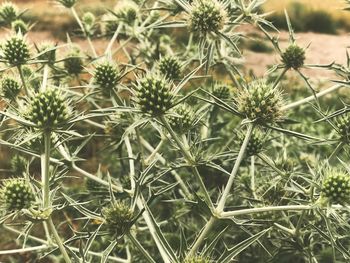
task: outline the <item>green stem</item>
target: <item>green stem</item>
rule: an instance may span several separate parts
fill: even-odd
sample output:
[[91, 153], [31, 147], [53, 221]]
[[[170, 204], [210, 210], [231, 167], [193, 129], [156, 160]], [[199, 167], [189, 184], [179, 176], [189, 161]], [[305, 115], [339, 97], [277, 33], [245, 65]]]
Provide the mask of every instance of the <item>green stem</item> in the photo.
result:
[[49, 227], [52, 233], [59, 248], [63, 256], [66, 263], [70, 263], [73, 261], [71, 261], [69, 256], [59, 235], [52, 220], [51, 215], [47, 220]]
[[149, 254], [143, 247], [135, 237], [130, 233], [127, 234], [128, 237], [131, 241], [139, 250], [145, 257], [147, 261], [152, 263], [156, 263], [153, 259]]
[[279, 83], [285, 74], [288, 70], [288, 68], [284, 68], [280, 75], [277, 77], [273, 85], [273, 88], [275, 88]]
[[17, 67], [20, 77], [22, 84], [23, 87], [26, 95], [27, 97], [29, 94], [28, 89], [26, 83], [23, 72], [22, 67], [22, 65], [18, 65]]
[[247, 134], [246, 132], [245, 138], [242, 144], [235, 163], [223, 193], [217, 207], [217, 212], [221, 213], [224, 209], [225, 204], [228, 196], [231, 190], [234, 180], [244, 156], [245, 151], [250, 139], [253, 129], [254, 126], [251, 122], [248, 127]]
[[51, 143], [51, 132], [49, 131], [45, 131], [43, 135], [44, 139], [44, 152], [41, 156], [42, 177], [42, 182], [43, 202], [43, 209], [45, 210], [49, 207], [50, 203], [50, 199], [49, 197], [50, 193], [49, 180], [49, 171]]
[[285, 206], [271, 206], [255, 208], [243, 209], [234, 211], [226, 212], [222, 212], [220, 215], [221, 218], [228, 218], [241, 215], [245, 215], [257, 213], [273, 211], [294, 211], [311, 210], [316, 208], [315, 206], [307, 205], [287, 205]]
[[191, 168], [199, 183], [201, 189], [204, 194], [205, 199], [208, 205], [212, 208], [214, 207], [209, 194], [201, 177], [197, 168], [194, 164], [195, 164], [195, 161], [192, 156], [190, 152], [186, 149], [181, 141], [181, 140], [173, 130], [163, 115], [159, 117], [161, 121], [176, 143], [183, 155], [187, 162], [191, 167]]

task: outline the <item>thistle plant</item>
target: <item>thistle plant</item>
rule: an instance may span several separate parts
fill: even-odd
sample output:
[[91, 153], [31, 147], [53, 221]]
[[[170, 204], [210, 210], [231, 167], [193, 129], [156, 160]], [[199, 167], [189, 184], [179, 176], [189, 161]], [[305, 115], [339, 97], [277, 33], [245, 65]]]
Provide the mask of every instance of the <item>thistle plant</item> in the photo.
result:
[[[279, 33], [263, 11], [263, 1], [193, 0], [119, 1], [115, 7], [101, 2], [106, 8], [88, 12], [82, 1], [56, 0], [75, 21], [79, 29], [66, 33], [68, 46], [48, 40], [38, 43], [31, 31], [36, 21], [28, 22], [16, 6], [7, 1], [0, 6], [0, 24], [12, 33], [1, 45], [1, 140], [0, 227], [0, 253], [2, 262], [112, 262], [219, 263], [238, 262], [349, 262], [350, 228], [348, 222], [350, 196], [349, 157], [349, 107], [346, 88], [349, 84], [350, 59], [347, 54], [347, 64], [307, 65], [307, 49], [299, 44], [287, 13], [289, 41], [280, 48]], [[265, 37], [264, 41], [272, 43], [278, 59], [264, 73], [250, 72], [244, 59], [247, 53], [241, 28]], [[335, 71], [330, 79], [314, 79], [304, 68]], [[14, 241], [5, 239], [10, 234], [17, 237]]]

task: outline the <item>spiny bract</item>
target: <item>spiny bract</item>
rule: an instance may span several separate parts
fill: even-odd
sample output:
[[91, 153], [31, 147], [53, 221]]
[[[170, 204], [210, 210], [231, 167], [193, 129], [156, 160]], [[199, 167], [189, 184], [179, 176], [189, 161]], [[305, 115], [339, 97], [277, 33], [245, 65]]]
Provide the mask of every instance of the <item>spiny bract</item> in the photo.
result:
[[224, 28], [227, 18], [227, 13], [223, 6], [219, 2], [215, 0], [195, 0], [192, 5], [189, 19], [188, 24], [190, 31], [194, 33], [198, 33], [202, 35], [206, 35], [207, 33], [216, 32]]
[[65, 97], [61, 95], [58, 89], [49, 88], [48, 90], [42, 91], [35, 95], [28, 105], [28, 111], [26, 114], [26, 118], [41, 128], [47, 129], [51, 129], [59, 126], [65, 124], [69, 116], [69, 112], [67, 103]]
[[105, 93], [109, 95], [109, 94], [117, 85], [119, 81], [120, 77], [119, 71], [116, 65], [111, 64], [113, 63], [107, 62], [103, 62], [105, 63], [98, 64], [95, 69], [93, 74], [94, 76], [94, 84], [99, 88]]
[[118, 236], [122, 235], [131, 227], [131, 223], [133, 218], [133, 212], [125, 203], [118, 201], [114, 203], [107, 207], [102, 210], [102, 214], [105, 219], [105, 223], [109, 230], [112, 235], [116, 235]]
[[3, 46], [3, 55], [4, 57], [10, 65], [18, 65], [26, 63], [30, 57], [30, 52], [29, 47], [25, 40], [23, 36], [19, 34], [11, 36], [9, 39], [7, 39]]
[[144, 78], [139, 81], [137, 88], [136, 96], [136, 100], [142, 112], [153, 115], [160, 115], [165, 113], [172, 105], [172, 100], [173, 96], [169, 86], [165, 81], [156, 77], [149, 77]]
[[282, 56], [282, 60], [286, 67], [289, 68], [298, 69], [304, 65], [305, 55], [305, 50], [295, 44], [291, 44], [283, 53]]
[[348, 174], [341, 171], [334, 170], [330, 170], [327, 175], [323, 182], [322, 189], [322, 195], [328, 199], [331, 203], [338, 204], [344, 204], [349, 202], [350, 198], [350, 177]]
[[173, 80], [177, 79], [180, 77], [181, 71], [181, 67], [180, 63], [178, 59], [174, 57], [166, 56], [167, 57], [162, 57], [159, 62], [159, 70], [162, 75], [168, 79]]
[[29, 208], [32, 204], [35, 199], [34, 194], [29, 184], [23, 179], [14, 178], [12, 179], [8, 179], [3, 181], [2, 187], [0, 191], [2, 199], [6, 209], [11, 210], [9, 211], [16, 210], [20, 210], [24, 208]]
[[1, 79], [1, 92], [4, 97], [4, 98], [12, 100], [16, 98], [19, 93], [20, 93], [21, 89], [19, 82], [13, 78], [9, 76], [6, 76]]
[[283, 105], [283, 101], [281, 91], [274, 87], [261, 78], [260, 80], [256, 80], [249, 83], [248, 87], [245, 88], [239, 91], [236, 98], [237, 107], [239, 112], [243, 114], [246, 118], [260, 122], [273, 122], [277, 121], [281, 119], [283, 115], [281, 108]]

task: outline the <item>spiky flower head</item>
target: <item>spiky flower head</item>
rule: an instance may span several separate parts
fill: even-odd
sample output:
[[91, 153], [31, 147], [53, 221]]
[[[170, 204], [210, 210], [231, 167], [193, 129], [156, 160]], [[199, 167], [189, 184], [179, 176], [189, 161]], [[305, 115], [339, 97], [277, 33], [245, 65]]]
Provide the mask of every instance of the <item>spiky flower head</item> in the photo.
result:
[[25, 34], [29, 31], [29, 25], [28, 27], [27, 23], [20, 19], [18, 19], [16, 20], [11, 23], [11, 27], [16, 33], [20, 33]]
[[105, 223], [108, 228], [110, 233], [113, 235], [121, 236], [122, 235], [127, 231], [128, 231], [131, 226], [133, 215], [134, 214], [130, 207], [123, 202], [119, 201], [116, 201], [116, 202], [107, 207], [102, 210], [102, 214], [105, 220]]
[[188, 22], [188, 26], [190, 31], [194, 33], [197, 33], [201, 35], [205, 35], [209, 33], [214, 33], [220, 31], [224, 26], [227, 20], [227, 13], [223, 6], [216, 0], [194, 0], [191, 6], [191, 10]]
[[298, 69], [304, 65], [305, 57], [305, 50], [295, 44], [292, 44], [283, 52], [282, 57], [282, 61], [288, 69], [289, 68]]
[[118, 19], [118, 20], [130, 25], [135, 21], [139, 12], [139, 8], [137, 4], [135, 2], [128, 0], [122, 0], [121, 2], [120, 0], [114, 8], [114, 11], [115, 15]]
[[346, 115], [339, 118], [336, 123], [337, 131], [339, 135], [340, 135], [342, 140], [347, 141], [349, 141], [350, 137], [350, 115]]
[[104, 15], [103, 16], [101, 20], [102, 20], [102, 25], [103, 25], [102, 29], [103, 33], [107, 36], [109, 36], [113, 35], [118, 28], [119, 26], [119, 22], [115, 16], [109, 13]]
[[[265, 143], [266, 141], [265, 135], [258, 129], [255, 129], [252, 133], [247, 145], [245, 153], [245, 156], [248, 157], [256, 155], [262, 151]], [[239, 133], [239, 145], [243, 145], [242, 144], [245, 138], [245, 134], [243, 133]]]
[[169, 56], [165, 56], [160, 59], [158, 67], [161, 74], [166, 78], [170, 80], [174, 80], [179, 78], [181, 74], [181, 65], [179, 61], [176, 57]]
[[185, 259], [183, 263], [210, 263], [210, 260], [208, 258], [201, 256], [193, 256], [187, 259]]
[[44, 91], [42, 91], [36, 94], [33, 99], [29, 102], [27, 111], [25, 115], [27, 119], [35, 124], [39, 127], [43, 129], [53, 129], [58, 127], [64, 125], [69, 117], [69, 108], [66, 99], [57, 88], [49, 88]]
[[18, 65], [23, 64], [29, 60], [30, 56], [30, 52], [29, 47], [24, 37], [20, 34], [15, 34], [17, 35], [13, 35], [5, 41], [2, 48], [3, 56], [7, 61], [10, 65]]
[[56, 44], [50, 41], [46, 41], [42, 42], [36, 47], [38, 55], [38, 60], [47, 61], [45, 62], [51, 65], [56, 61]]
[[277, 121], [281, 119], [283, 115], [283, 111], [280, 109], [283, 105], [283, 100], [281, 91], [277, 88], [273, 88], [271, 84], [267, 83], [265, 79], [259, 79], [261, 80], [256, 80], [249, 83], [248, 87], [238, 91], [236, 102], [238, 110], [241, 113], [247, 118], [259, 122], [273, 122]]
[[22, 156], [17, 154], [13, 156], [11, 160], [11, 169], [14, 174], [22, 174], [26, 171], [27, 163], [27, 159]]
[[78, 48], [74, 48], [67, 56], [65, 60], [64, 61], [64, 67], [68, 74], [73, 75], [77, 75], [81, 73], [83, 69], [84, 63], [79, 50]]
[[226, 85], [220, 84], [218, 84], [214, 86], [212, 94], [217, 98], [221, 100], [226, 100], [230, 98], [230, 90], [228, 86]]
[[349, 202], [350, 200], [350, 176], [346, 173], [342, 171], [338, 170], [329, 170], [323, 182], [321, 193], [322, 193], [322, 196], [326, 197], [331, 203], [336, 204], [344, 204]]
[[174, 111], [175, 115], [169, 117], [168, 119], [169, 123], [173, 130], [179, 133], [185, 133], [190, 130], [193, 126], [194, 120], [194, 114], [189, 105], [184, 104], [174, 108]]
[[87, 12], [83, 14], [82, 18], [82, 22], [85, 29], [86, 33], [88, 33], [94, 28], [95, 24], [96, 18], [94, 14], [90, 12]]
[[147, 76], [139, 81], [137, 87], [136, 97], [136, 101], [140, 108], [143, 113], [149, 114], [155, 116], [164, 114], [172, 105], [172, 101], [173, 95], [171, 90], [169, 86], [166, 81], [157, 77]]
[[116, 87], [119, 82], [120, 78], [120, 73], [118, 67], [114, 64], [110, 62], [106, 61], [99, 64], [96, 67], [93, 74], [93, 81], [96, 86], [106, 95], [110, 95], [110, 92]]
[[25, 180], [17, 178], [8, 179], [3, 181], [2, 186], [0, 191], [1, 195], [5, 208], [11, 211], [16, 210], [20, 210], [25, 208], [29, 208], [33, 203], [35, 199], [34, 194], [29, 184]]
[[77, 0], [55, 0], [63, 6], [67, 8], [71, 8], [76, 4]]
[[19, 14], [18, 7], [14, 4], [12, 2], [6, 1], [5, 3], [4, 1], [0, 7], [0, 16], [4, 22], [8, 25], [9, 25], [14, 21], [16, 20]]
[[1, 92], [4, 97], [10, 100], [14, 100], [17, 96], [20, 93], [21, 89], [20, 85], [18, 81], [12, 77], [8, 76], [6, 76], [1, 79]]

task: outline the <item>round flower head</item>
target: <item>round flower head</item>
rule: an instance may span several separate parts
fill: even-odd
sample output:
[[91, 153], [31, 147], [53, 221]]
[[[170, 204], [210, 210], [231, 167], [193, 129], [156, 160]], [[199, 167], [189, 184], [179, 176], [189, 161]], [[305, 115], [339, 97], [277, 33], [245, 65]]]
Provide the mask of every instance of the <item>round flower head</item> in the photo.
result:
[[164, 57], [163, 56], [159, 62], [159, 65], [158, 65], [160, 73], [166, 78], [170, 80], [174, 80], [180, 78], [181, 71], [181, 67], [180, 63], [177, 58], [168, 56]]
[[29, 184], [23, 179], [14, 178], [12, 179], [4, 180], [0, 191], [2, 199], [6, 209], [11, 211], [16, 210], [20, 210], [25, 208], [29, 208], [33, 203], [35, 199], [34, 194]]
[[200, 256], [194, 256], [192, 257], [191, 257], [187, 259], [185, 259], [184, 263], [210, 263], [210, 260], [208, 258]]
[[292, 44], [286, 49], [282, 55], [282, 61], [288, 69], [289, 68], [298, 69], [304, 65], [305, 55], [305, 50], [298, 46], [294, 44]]
[[77, 0], [55, 0], [62, 5], [67, 8], [71, 8], [72, 7], [76, 4]]
[[125, 22], [126, 24], [131, 25], [136, 19], [139, 12], [139, 8], [137, 4], [132, 1], [128, 0], [122, 0], [124, 1], [119, 1], [117, 5], [114, 8], [114, 12], [119, 21]]
[[42, 42], [36, 47], [38, 55], [38, 60], [46, 61], [46, 63], [51, 64], [53, 64], [56, 60], [56, 44], [55, 44], [52, 42]]
[[[265, 143], [265, 137], [263, 133], [260, 131], [261, 130], [255, 129], [252, 134], [247, 145], [245, 153], [246, 157], [248, 157], [256, 155], [262, 151]], [[242, 145], [243, 141], [244, 141], [245, 135], [244, 133], [240, 133], [239, 136], [239, 145]]]
[[12, 157], [11, 162], [11, 169], [14, 174], [22, 174], [26, 171], [27, 163], [27, 159], [19, 155], [16, 155]]
[[185, 133], [190, 130], [193, 126], [194, 116], [194, 114], [189, 105], [182, 105], [174, 109], [176, 116], [169, 116], [168, 120], [170, 125], [174, 131], [181, 133]]
[[28, 26], [23, 20], [19, 19], [17, 20], [16, 20], [11, 23], [11, 27], [16, 33], [20, 33], [25, 34], [28, 32], [29, 28]]
[[68, 105], [64, 96], [62, 96], [58, 89], [49, 88], [36, 94], [33, 99], [29, 103], [28, 108], [25, 116], [27, 119], [35, 124], [39, 127], [45, 129], [52, 129], [64, 125], [69, 117], [69, 110]]
[[338, 133], [341, 137], [341, 139], [345, 141], [349, 141], [350, 137], [350, 116], [348, 115], [340, 118], [339, 119], [336, 124]]
[[69, 53], [64, 61], [64, 67], [68, 74], [73, 75], [77, 75], [81, 73], [83, 69], [83, 60], [78, 49], [74, 49], [73, 51]]
[[208, 33], [215, 33], [223, 28], [227, 20], [227, 13], [222, 5], [216, 0], [196, 0], [192, 3], [191, 10], [188, 25], [190, 31], [194, 33], [198, 33], [202, 35], [206, 35]]
[[138, 82], [137, 90], [136, 95], [136, 100], [142, 112], [152, 115], [160, 115], [165, 113], [172, 105], [172, 100], [173, 96], [169, 86], [164, 80], [154, 77], [148, 76]]
[[3, 56], [7, 61], [10, 65], [18, 65], [23, 64], [28, 61], [30, 57], [30, 53], [28, 44], [26, 43], [25, 39], [21, 34], [17, 34], [12, 36], [8, 39], [4, 43], [2, 48]]
[[125, 203], [117, 201], [113, 204], [112, 204], [108, 207], [107, 207], [102, 210], [102, 214], [105, 219], [105, 223], [108, 228], [110, 233], [113, 235], [121, 236], [122, 235], [127, 231], [128, 231], [131, 226], [132, 221], [133, 217], [133, 212]]
[[274, 122], [280, 120], [282, 117], [282, 113], [281, 108], [283, 105], [283, 101], [281, 91], [276, 88], [274, 88], [264, 80], [257, 80], [249, 83], [248, 87], [243, 89], [238, 92], [236, 100], [237, 107], [239, 112], [243, 114], [246, 118], [260, 122]]
[[18, 9], [16, 5], [15, 5], [11, 2], [4, 2], [0, 7], [0, 16], [4, 22], [8, 25], [9, 25], [18, 18]]
[[120, 78], [120, 74], [118, 69], [116, 65], [115, 65], [110, 62], [105, 62], [98, 64], [95, 69], [93, 75], [94, 75], [93, 80], [94, 84], [106, 95], [110, 95], [110, 92], [116, 87], [119, 82]]
[[225, 100], [229, 99], [230, 95], [230, 91], [228, 87], [225, 85], [221, 85], [219, 84], [215, 86], [212, 93], [215, 97], [221, 100]]
[[350, 177], [348, 174], [341, 171], [334, 170], [330, 170], [327, 175], [323, 182], [321, 193], [322, 193], [322, 196], [326, 197], [331, 203], [336, 204], [344, 204], [349, 202], [350, 200]]
[[95, 24], [96, 18], [94, 14], [90, 12], [87, 12], [83, 14], [82, 18], [82, 22], [86, 31], [88, 32], [93, 28]]
[[8, 76], [6, 76], [1, 79], [1, 90], [2, 94], [6, 99], [13, 100], [16, 98], [19, 93], [20, 93], [21, 89], [19, 82], [13, 78]]

